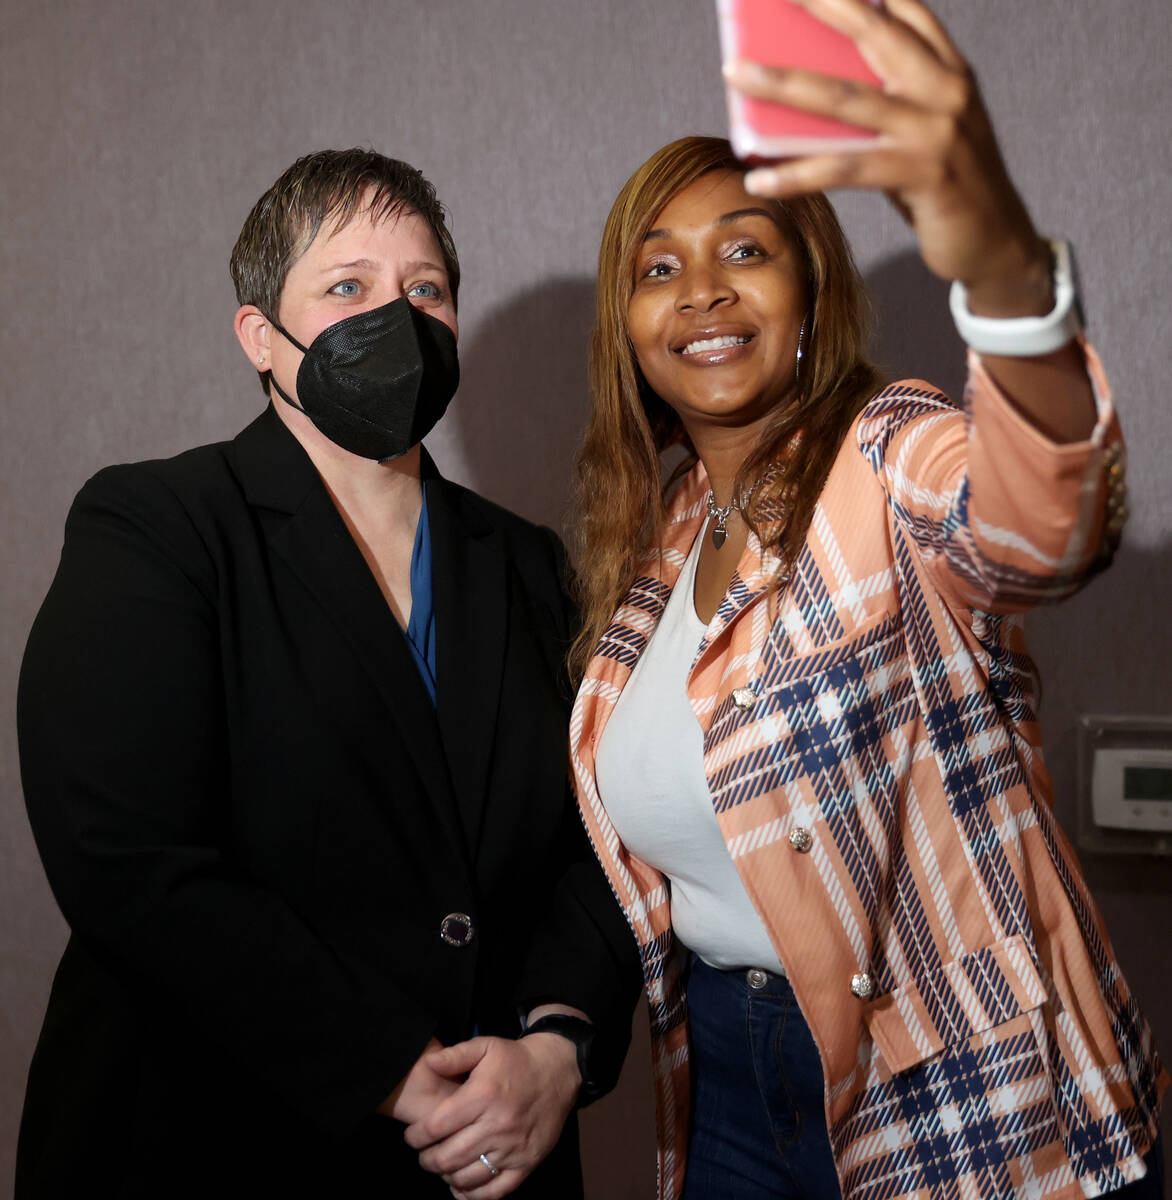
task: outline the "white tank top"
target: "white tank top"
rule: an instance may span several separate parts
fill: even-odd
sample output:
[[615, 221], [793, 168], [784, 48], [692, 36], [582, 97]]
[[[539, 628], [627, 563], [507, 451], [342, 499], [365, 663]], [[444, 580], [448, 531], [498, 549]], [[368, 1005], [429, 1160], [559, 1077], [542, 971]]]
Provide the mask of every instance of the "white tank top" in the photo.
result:
[[625, 687], [605, 727], [596, 755], [596, 776], [602, 803], [627, 849], [665, 874], [671, 884], [671, 917], [676, 936], [710, 965], [721, 969], [760, 967], [781, 974], [783, 966], [733, 864], [716, 818], [703, 764], [703, 735], [686, 693], [687, 678], [706, 629], [694, 609], [694, 580], [705, 526], [697, 537], [659, 623]]

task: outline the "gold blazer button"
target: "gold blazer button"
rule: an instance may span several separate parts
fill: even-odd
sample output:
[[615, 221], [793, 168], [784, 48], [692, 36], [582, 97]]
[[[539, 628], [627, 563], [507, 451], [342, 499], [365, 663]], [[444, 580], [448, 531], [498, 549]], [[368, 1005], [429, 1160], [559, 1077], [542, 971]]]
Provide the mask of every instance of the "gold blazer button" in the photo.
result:
[[797, 827], [790, 831], [788, 839], [791, 848], [798, 853], [807, 853], [813, 845], [813, 837], [809, 830], [803, 827]]
[[753, 688], [749, 687], [742, 687], [734, 690], [731, 694], [732, 703], [739, 710], [746, 711], [752, 708], [757, 701], [757, 695]]

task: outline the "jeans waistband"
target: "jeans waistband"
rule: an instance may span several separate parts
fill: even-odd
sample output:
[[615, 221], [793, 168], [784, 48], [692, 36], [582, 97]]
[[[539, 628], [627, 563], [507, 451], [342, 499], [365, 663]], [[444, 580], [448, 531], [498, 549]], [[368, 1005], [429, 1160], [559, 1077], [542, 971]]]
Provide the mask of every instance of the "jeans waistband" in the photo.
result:
[[689, 970], [692, 975], [702, 973], [710, 977], [711, 982], [746, 992], [753, 996], [792, 996], [792, 989], [787, 976], [761, 968], [743, 968], [725, 969], [713, 967], [693, 953]]

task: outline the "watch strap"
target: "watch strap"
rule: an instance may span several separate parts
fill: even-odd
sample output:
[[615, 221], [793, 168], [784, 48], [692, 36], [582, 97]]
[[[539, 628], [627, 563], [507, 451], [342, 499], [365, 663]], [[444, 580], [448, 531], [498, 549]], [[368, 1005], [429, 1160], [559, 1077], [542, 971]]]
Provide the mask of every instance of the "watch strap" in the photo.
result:
[[979, 353], [1012, 357], [1035, 357], [1053, 352], [1077, 337], [1083, 325], [1075, 284], [1072, 251], [1068, 242], [1051, 240], [1054, 307], [1048, 315], [1010, 318], [996, 318], [973, 315], [969, 309], [967, 291], [960, 281], [952, 283], [949, 300], [951, 312], [959, 334], [968, 346]]
[[580, 1108], [598, 1098], [600, 1091], [593, 1078], [592, 1063], [592, 1050], [596, 1029], [590, 1021], [567, 1014], [546, 1014], [527, 1025], [519, 1037], [523, 1038], [535, 1033], [554, 1033], [567, 1039], [575, 1045], [581, 1083], [576, 1107]]

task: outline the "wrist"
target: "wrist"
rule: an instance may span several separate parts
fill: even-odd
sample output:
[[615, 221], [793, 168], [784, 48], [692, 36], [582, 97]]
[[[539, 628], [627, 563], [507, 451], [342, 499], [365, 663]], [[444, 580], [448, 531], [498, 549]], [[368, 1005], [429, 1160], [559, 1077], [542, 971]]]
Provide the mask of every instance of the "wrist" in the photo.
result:
[[[1075, 339], [1082, 331], [1082, 317], [1077, 295], [1072, 250], [1067, 242], [1049, 242], [1047, 269], [1052, 303], [1045, 308], [1045, 295], [1037, 275], [1038, 266], [1031, 261], [1023, 261], [1021, 270], [1014, 275], [990, 274], [982, 277], [984, 311], [978, 311], [967, 285], [957, 279], [950, 289], [949, 302], [954, 322], [963, 340], [979, 354], [1013, 358], [1039, 358], [1054, 353]], [[1028, 304], [1030, 295], [1037, 296], [1036, 304], [1046, 309], [1042, 312], [1022, 313], [1021, 306]]]
[[1050, 243], [1035, 236], [1029, 241], [1014, 244], [992, 260], [989, 268], [975, 278], [963, 281], [969, 313], [975, 316], [1002, 319], [1037, 316], [1046, 316], [1054, 306], [1053, 268], [1054, 258]]
[[570, 1076], [574, 1081], [574, 1104], [581, 1106], [597, 1098], [598, 1090], [594, 1083], [591, 1064], [595, 1032], [594, 1026], [588, 1019], [562, 1014], [549, 1014], [531, 1022], [520, 1036], [523, 1041], [540, 1037], [544, 1042], [548, 1037], [564, 1043], [560, 1050], [573, 1056], [574, 1069]]
[[585, 1022], [590, 1023], [590, 1017], [582, 1010], [572, 1006], [556, 1002], [546, 1002], [538, 1005], [531, 1009], [522, 1021], [522, 1029], [527, 1029], [546, 1016], [564, 1016], [573, 1017]]
[[521, 1039], [522, 1044], [538, 1061], [540, 1071], [548, 1077], [557, 1080], [569, 1108], [576, 1107], [583, 1083], [576, 1044], [566, 1038], [554, 1032], [537, 1032]]

